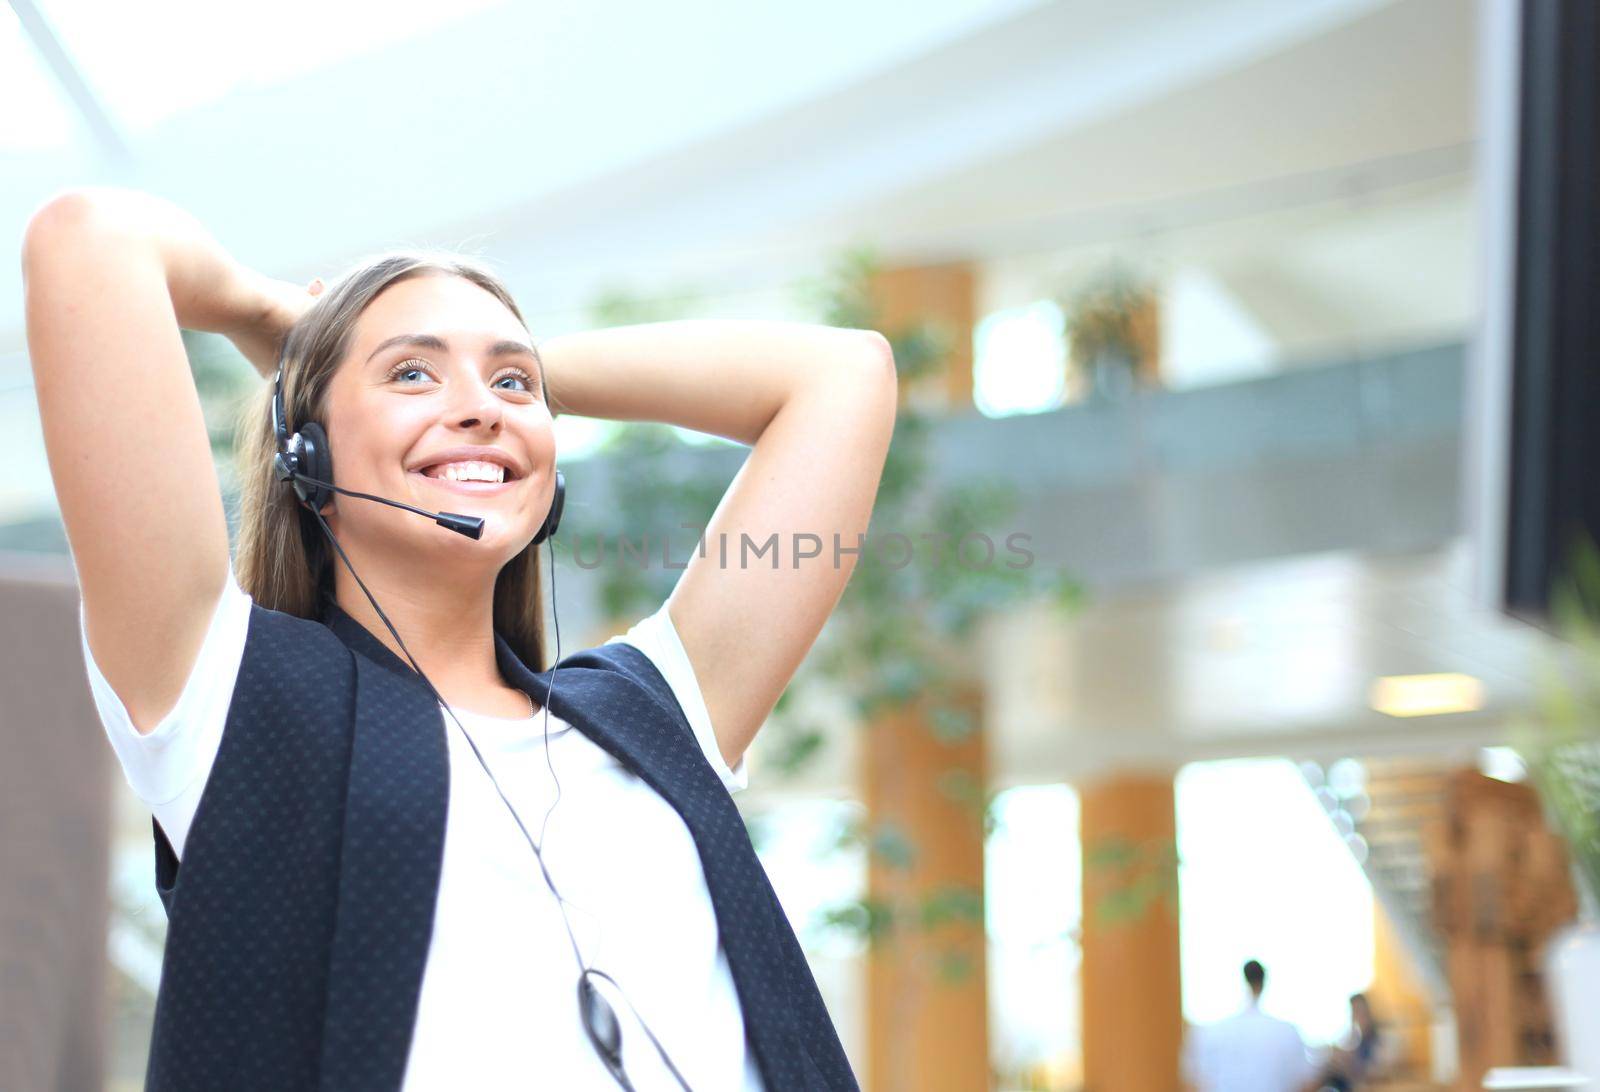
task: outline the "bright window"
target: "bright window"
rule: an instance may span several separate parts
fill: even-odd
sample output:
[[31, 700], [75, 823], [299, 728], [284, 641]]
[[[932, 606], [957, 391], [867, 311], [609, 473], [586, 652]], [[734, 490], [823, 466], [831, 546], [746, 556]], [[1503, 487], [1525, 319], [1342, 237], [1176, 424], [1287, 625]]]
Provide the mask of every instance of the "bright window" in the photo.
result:
[[1000, 792], [994, 804], [996, 825], [986, 844], [985, 859], [991, 1053], [1002, 1080], [1015, 1080], [1023, 1073], [1043, 1070], [1068, 1080], [1081, 1070], [1080, 982], [1081, 867], [1078, 794], [1068, 785], [1021, 786]]
[[1052, 301], [1042, 300], [1022, 306], [998, 311], [983, 318], [974, 329], [974, 399], [977, 407], [985, 416], [998, 417], [1049, 410], [1061, 405], [1065, 386], [1064, 316], [1060, 306]]
[[1268, 973], [1262, 1009], [1297, 1025], [1310, 1046], [1326, 1045], [1348, 1026], [1348, 995], [1370, 986], [1374, 965], [1374, 907], [1371, 886], [1294, 763], [1281, 759], [1200, 762], [1183, 768], [1176, 782], [1184, 1014], [1191, 1023], [1208, 1023], [1234, 1014], [1246, 1000], [1241, 968], [1248, 959], [1259, 959]]

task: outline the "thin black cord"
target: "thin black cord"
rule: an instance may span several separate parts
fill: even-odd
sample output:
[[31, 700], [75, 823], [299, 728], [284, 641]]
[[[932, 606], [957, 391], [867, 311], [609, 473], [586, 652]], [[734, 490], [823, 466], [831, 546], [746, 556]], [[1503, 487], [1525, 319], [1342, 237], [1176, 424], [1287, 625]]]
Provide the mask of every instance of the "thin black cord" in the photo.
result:
[[[553, 765], [549, 748], [548, 715], [548, 702], [560, 657], [559, 611], [555, 609], [556, 595], [556, 567], [552, 535], [546, 538], [551, 585], [552, 616], [556, 635], [555, 662], [552, 666], [551, 680], [547, 688], [546, 715], [544, 719], [545, 751], [548, 767], [556, 788], [556, 794], [545, 814], [541, 827], [540, 847], [545, 839], [548, 821], [561, 797], [561, 787]], [[690, 1087], [668, 1055], [665, 1049], [621, 987], [609, 974], [591, 967], [585, 967], [583, 973], [603, 978], [614, 986], [656, 1048], [662, 1060], [686, 1092], [691, 1092]], [[620, 1065], [619, 1056], [617, 1079], [628, 1092], [632, 1092], [632, 1087]], [[564, 907], [565, 901], [559, 892], [554, 893]]]
[[[553, 550], [553, 535], [546, 538], [551, 586], [552, 616], [554, 621], [556, 639], [555, 660], [553, 664], [550, 685], [547, 689], [546, 712], [548, 713], [548, 701], [553, 685], [556, 667], [560, 658], [560, 648], [559, 613], [554, 607], [556, 597], [555, 584], [556, 565]], [[561, 797], [561, 788], [552, 760], [549, 746], [548, 715], [544, 719], [544, 746], [547, 763], [555, 788], [555, 795], [543, 818], [539, 843], [542, 846], [547, 834], [548, 821]]]
[[[419, 666], [393, 626], [353, 567], [341, 545], [332, 534], [320, 512], [313, 512], [324, 531], [368, 599], [405, 654], [416, 672], [423, 680], [435, 698], [448, 712], [459, 728], [528, 842], [533, 851], [548, 885], [561, 905], [563, 923], [580, 969], [587, 969], [564, 910], [565, 900], [551, 878], [539, 847], [529, 834], [519, 815], [506, 797], [492, 771], [450, 705], [445, 701]], [[547, 701], [553, 685], [556, 670], [552, 667], [551, 687], [547, 687]], [[545, 707], [546, 742], [548, 740], [548, 703]]]
[[[560, 657], [559, 615], [554, 608], [555, 584], [555, 564], [552, 535], [546, 538], [551, 576], [552, 611], [556, 632], [556, 659], [552, 666], [544, 706], [544, 740], [547, 763], [556, 786], [556, 795], [545, 815], [539, 843], [534, 841], [469, 734], [417, 663], [392, 624], [358, 574], [320, 512], [307, 503], [306, 508], [310, 510], [351, 574], [434, 697], [450, 714], [530, 845], [547, 885], [556, 899], [565, 930], [580, 969], [580, 977], [591, 975], [603, 978], [615, 987], [658, 1052], [663, 1062], [686, 1092], [693, 1092], [658, 1039], [617, 982], [610, 975], [586, 965], [566, 913], [567, 902], [553, 881], [540, 849], [545, 836], [548, 820], [560, 798], [560, 787], [549, 751], [549, 704]], [[617, 1064], [606, 1066], [626, 1092], [634, 1091], [622, 1068], [619, 1049]], [[294, 477], [317, 484], [326, 484], [296, 472]], [[382, 499], [350, 491], [351, 495], [376, 500]], [[429, 513], [404, 506], [425, 516]]]

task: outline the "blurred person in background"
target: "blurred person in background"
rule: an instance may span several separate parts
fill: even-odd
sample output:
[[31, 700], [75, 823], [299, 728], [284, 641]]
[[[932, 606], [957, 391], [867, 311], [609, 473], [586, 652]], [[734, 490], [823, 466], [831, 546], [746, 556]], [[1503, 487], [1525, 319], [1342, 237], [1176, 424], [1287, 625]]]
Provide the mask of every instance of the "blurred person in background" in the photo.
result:
[[1242, 966], [1249, 1000], [1238, 1014], [1210, 1025], [1191, 1029], [1184, 1050], [1185, 1078], [1197, 1092], [1302, 1092], [1315, 1073], [1300, 1034], [1292, 1024], [1262, 1012], [1259, 1005], [1267, 974], [1262, 964], [1252, 959]]
[[1351, 1026], [1344, 1039], [1331, 1052], [1324, 1065], [1318, 1088], [1319, 1092], [1354, 1092], [1382, 1075], [1386, 1061], [1384, 1054], [1385, 1040], [1368, 998], [1362, 992], [1350, 996]]
[[[83, 647], [93, 698], [128, 781], [153, 813], [157, 885], [171, 919], [152, 1039], [147, 1087], [286, 1088], [857, 1088], [836, 1032], [729, 794], [744, 785], [743, 755], [834, 608], [854, 563], [722, 565], [701, 546], [658, 611], [551, 676], [538, 548], [560, 513], [553, 416], [660, 421], [729, 438], [752, 448], [704, 532], [709, 540], [814, 532], [849, 545], [865, 533], [895, 420], [897, 381], [889, 344], [878, 332], [782, 322], [698, 320], [573, 333], [534, 344], [520, 310], [492, 273], [460, 255], [396, 252], [360, 263], [326, 287], [283, 283], [241, 265], [184, 210], [139, 191], [87, 187], [56, 196], [32, 215], [23, 242], [27, 335], [48, 459], [80, 586]], [[265, 379], [240, 421], [237, 561], [181, 328], [225, 334]], [[280, 454], [272, 388], [281, 375], [285, 427], [336, 455], [309, 492]], [[476, 536], [342, 489], [481, 520]], [[621, 511], [607, 531], [638, 534]], [[298, 474], [319, 465], [302, 446]]]

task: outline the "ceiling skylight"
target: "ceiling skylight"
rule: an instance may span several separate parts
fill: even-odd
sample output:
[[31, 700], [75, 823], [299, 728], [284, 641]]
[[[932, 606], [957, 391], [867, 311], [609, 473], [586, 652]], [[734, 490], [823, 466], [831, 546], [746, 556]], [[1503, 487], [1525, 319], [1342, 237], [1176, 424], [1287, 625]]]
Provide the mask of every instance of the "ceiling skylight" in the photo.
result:
[[77, 117], [25, 31], [15, 11], [8, 5], [0, 5], [0, 101], [10, 105], [0, 111], [0, 154], [64, 149], [77, 139]]
[[[34, 0], [67, 55], [122, 132], [132, 137], [171, 117], [222, 98], [237, 90], [282, 83], [301, 75], [432, 31], [503, 4], [505, 0], [457, 0], [447, 6], [421, 0], [282, 0], [270, 6], [221, 4], [204, 0], [154, 0], [140, 4], [108, 4], [100, 0]], [[0, 90], [9, 102], [28, 102], [29, 110], [6, 112], [0, 132], [9, 149], [47, 148], [80, 139], [81, 127], [58, 82], [39, 59], [34, 43], [8, 5], [0, 34]]]

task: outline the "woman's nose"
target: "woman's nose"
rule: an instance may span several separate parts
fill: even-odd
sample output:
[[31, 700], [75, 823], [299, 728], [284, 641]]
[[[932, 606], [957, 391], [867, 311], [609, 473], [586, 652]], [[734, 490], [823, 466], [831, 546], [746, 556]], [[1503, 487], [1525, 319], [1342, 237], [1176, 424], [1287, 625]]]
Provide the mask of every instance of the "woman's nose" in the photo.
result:
[[486, 387], [479, 385], [470, 385], [466, 388], [469, 393], [461, 395], [461, 404], [455, 407], [452, 414], [455, 424], [464, 428], [481, 427], [498, 428], [503, 418], [503, 406]]

